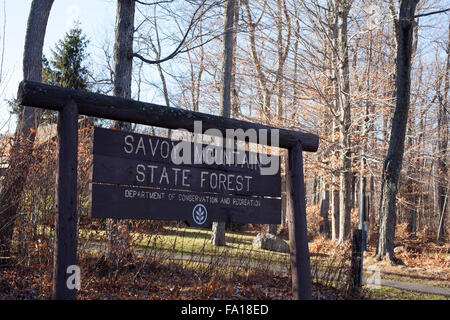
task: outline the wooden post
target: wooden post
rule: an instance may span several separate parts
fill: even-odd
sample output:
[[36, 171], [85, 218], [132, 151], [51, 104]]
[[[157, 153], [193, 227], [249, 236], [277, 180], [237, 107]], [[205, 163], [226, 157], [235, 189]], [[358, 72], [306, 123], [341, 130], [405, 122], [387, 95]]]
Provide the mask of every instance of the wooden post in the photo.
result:
[[76, 200], [77, 192], [77, 159], [78, 137], [78, 106], [70, 99], [59, 113], [58, 124], [58, 137], [59, 141], [58, 154], [57, 191], [56, 199], [58, 211], [56, 216], [55, 235], [54, 264], [53, 287], [53, 298], [67, 300], [76, 298], [76, 289], [69, 289], [67, 285], [67, 279], [70, 274], [67, 274], [67, 268], [72, 265], [77, 265], [77, 204]]
[[362, 272], [362, 255], [363, 251], [362, 244], [362, 239], [363, 231], [359, 229], [354, 229], [352, 237], [352, 246], [351, 269], [351, 274], [352, 278], [351, 287], [352, 291], [357, 291], [361, 288]]
[[289, 154], [287, 164], [290, 168], [286, 168], [286, 181], [287, 179], [286, 189], [291, 191], [286, 193], [292, 205], [293, 210], [289, 211], [289, 234], [290, 254], [292, 278], [292, 285], [293, 299], [298, 300], [308, 300], [312, 299], [312, 287], [310, 265], [310, 259], [307, 234], [306, 213], [306, 205], [303, 168], [302, 145], [298, 143], [289, 150]]
[[[55, 286], [54, 290], [56, 298], [75, 298], [75, 292], [66, 289], [67, 266], [76, 263], [76, 193], [77, 129], [77, 113], [88, 116], [155, 126], [171, 129], [184, 129], [194, 132], [197, 128], [197, 121], [201, 121], [201, 130], [216, 129], [217, 136], [224, 137], [229, 129], [252, 130], [267, 130], [267, 139], [259, 140], [258, 143], [267, 145], [268, 141], [272, 141], [271, 130], [276, 130], [280, 148], [289, 149], [289, 165], [292, 171], [286, 170], [286, 206], [289, 210], [289, 223], [293, 292], [294, 299], [312, 299], [312, 288], [307, 233], [305, 191], [302, 151], [317, 152], [320, 137], [313, 134], [277, 128], [249, 122], [148, 103], [65, 88], [29, 81], [22, 81], [19, 87], [17, 100], [18, 104], [61, 111], [59, 123], [60, 147], [58, 185], [58, 201], [59, 211], [57, 223], [55, 255]], [[74, 101], [62, 107], [70, 98]]]
[[364, 222], [367, 221], [366, 214], [367, 216], [367, 212], [366, 195], [366, 179], [367, 178], [363, 177], [361, 182], [360, 199], [360, 210], [359, 225], [359, 229], [364, 230]]
[[259, 141], [258, 143], [267, 144], [268, 141], [272, 141], [271, 135], [272, 129], [278, 130], [280, 148], [291, 148], [301, 140], [303, 151], [316, 152], [319, 144], [319, 137], [313, 134], [278, 128], [250, 122], [181, 109], [126, 99], [118, 97], [108, 96], [95, 93], [65, 88], [29, 81], [22, 81], [19, 87], [17, 100], [19, 104], [46, 109], [59, 110], [66, 102], [69, 96], [77, 103], [80, 114], [90, 116], [154, 126], [172, 129], [185, 129], [194, 133], [195, 121], [201, 121], [203, 131], [210, 129], [217, 129], [221, 133], [220, 137], [226, 136], [226, 129], [241, 129], [245, 131], [249, 129], [259, 130], [263, 129], [267, 130], [267, 137], [266, 142]]

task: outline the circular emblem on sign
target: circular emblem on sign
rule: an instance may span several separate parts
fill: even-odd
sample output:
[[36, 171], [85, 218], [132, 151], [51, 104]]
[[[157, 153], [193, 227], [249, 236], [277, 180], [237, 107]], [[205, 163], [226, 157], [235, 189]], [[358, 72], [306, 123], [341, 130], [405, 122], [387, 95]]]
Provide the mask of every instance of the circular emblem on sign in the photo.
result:
[[207, 219], [207, 211], [206, 207], [202, 204], [197, 204], [193, 209], [192, 215], [193, 217], [194, 222], [198, 224], [199, 225], [201, 225], [205, 223]]

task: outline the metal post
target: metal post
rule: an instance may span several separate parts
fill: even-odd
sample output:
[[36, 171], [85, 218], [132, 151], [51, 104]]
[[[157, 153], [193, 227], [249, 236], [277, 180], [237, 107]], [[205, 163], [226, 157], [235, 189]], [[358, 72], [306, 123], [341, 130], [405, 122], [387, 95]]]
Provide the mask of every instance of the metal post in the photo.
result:
[[67, 282], [67, 278], [71, 275], [67, 273], [68, 266], [77, 265], [77, 204], [76, 200], [77, 192], [77, 159], [78, 137], [78, 107], [71, 99], [59, 113], [58, 124], [58, 137], [59, 141], [58, 154], [57, 191], [56, 199], [58, 211], [56, 216], [55, 233], [54, 265], [53, 284], [53, 298], [68, 300], [76, 298], [76, 288], [69, 289]]

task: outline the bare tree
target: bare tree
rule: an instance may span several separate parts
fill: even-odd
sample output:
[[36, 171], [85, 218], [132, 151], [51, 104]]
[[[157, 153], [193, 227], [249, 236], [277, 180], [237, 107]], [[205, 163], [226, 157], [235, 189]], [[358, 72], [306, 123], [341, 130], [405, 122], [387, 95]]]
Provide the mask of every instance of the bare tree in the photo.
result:
[[131, 94], [132, 71], [133, 59], [132, 54], [133, 50], [134, 28], [135, 0], [118, 0], [117, 5], [117, 9], [114, 51], [114, 68], [115, 74], [113, 91], [115, 96], [131, 99]]
[[[255, 18], [250, 5], [250, 1], [244, 1], [244, 5], [246, 14], [244, 19], [248, 28], [249, 32], [250, 57], [255, 71], [258, 82], [258, 90], [262, 98], [259, 109], [261, 120], [268, 123], [273, 120], [271, 107], [273, 94], [276, 94], [277, 101], [275, 115], [275, 120], [281, 123], [284, 114], [283, 103], [284, 70], [286, 61], [289, 55], [291, 38], [292, 31], [289, 11], [285, 0], [277, 0], [275, 10], [265, 1], [258, 17]], [[265, 28], [261, 26], [266, 11], [271, 15], [275, 24], [276, 32], [276, 39], [274, 39], [277, 57], [276, 62], [276, 68], [268, 67], [264, 65], [264, 59], [259, 49], [259, 45], [265, 41], [264, 36], [260, 30]]]
[[339, 207], [340, 211], [339, 216], [339, 237], [338, 242], [341, 243], [350, 236], [351, 190], [351, 153], [350, 130], [351, 121], [350, 104], [349, 64], [348, 59], [347, 21], [349, 12], [353, 1], [336, 0], [335, 8], [336, 12], [336, 67], [337, 85], [338, 91], [337, 96], [338, 110], [339, 146], [341, 150], [339, 155], [340, 165], [340, 202]]
[[[133, 48], [134, 28], [135, 0], [118, 0], [117, 5], [115, 34], [114, 55], [114, 79], [113, 94], [116, 96], [130, 99], [131, 95]], [[111, 262], [120, 264], [126, 254], [129, 243], [128, 234], [128, 227], [126, 222], [121, 222], [110, 218], [107, 223], [108, 227], [108, 238], [110, 246], [108, 249], [108, 258]], [[115, 127], [120, 130], [131, 131], [131, 124], [118, 121], [115, 121]]]
[[[201, 21], [205, 14], [218, 5], [220, 1], [213, 1], [207, 5], [207, 0], [203, 0], [197, 4], [194, 13], [193, 13], [187, 26], [183, 33], [182, 38], [178, 43], [173, 51], [169, 54], [163, 57], [160, 51], [155, 59], [150, 59], [142, 55], [138, 52], [133, 52], [132, 56], [139, 59], [144, 62], [151, 65], [154, 64], [160, 64], [164, 62], [172, 60], [180, 54], [183, 53], [193, 48], [187, 48], [187, 44], [195, 38], [189, 39], [189, 36], [195, 28], [196, 25]], [[173, 1], [163, 1], [151, 3], [144, 3], [139, 1], [138, 4], [153, 5], [158, 5], [164, 3], [169, 3]], [[212, 36], [207, 42], [214, 40], [217, 36]], [[179, 16], [177, 15], [172, 12], [173, 16]]]
[[[439, 220], [437, 236], [437, 241], [443, 241], [445, 232], [445, 220], [448, 209], [448, 178], [447, 155], [448, 141], [449, 137], [448, 118], [448, 98], [449, 82], [450, 60], [450, 25], [449, 23], [448, 39], [446, 49], [446, 60], [444, 69], [439, 78], [443, 80], [444, 87], [441, 92], [438, 92], [438, 101], [439, 105], [438, 116], [438, 174], [439, 172], [438, 188]], [[438, 90], [439, 90], [441, 86], [440, 84]]]
[[[234, 35], [233, 37], [234, 31], [235, 6], [235, 0], [227, 0], [225, 6], [224, 31], [223, 51], [222, 60], [221, 88], [220, 93], [220, 116], [229, 118], [231, 115], [231, 89], [233, 57]], [[225, 235], [225, 222], [213, 222], [211, 240], [211, 244], [218, 246], [226, 246]]]
[[377, 250], [377, 256], [381, 259], [388, 260], [394, 263], [394, 241], [396, 221], [396, 199], [400, 172], [402, 165], [410, 101], [410, 94], [411, 80], [410, 76], [411, 68], [411, 60], [413, 44], [414, 15], [418, 0], [401, 0], [400, 7], [399, 17], [397, 25], [398, 43], [397, 53], [396, 84], [397, 97], [396, 102], [396, 107], [393, 119], [388, 152], [383, 165], [380, 210], [380, 217], [379, 236]]
[[[34, 108], [23, 106], [18, 121], [16, 129], [14, 146], [11, 151], [8, 170], [5, 175], [5, 182], [0, 194], [0, 255], [8, 257], [10, 253], [10, 243], [13, 232], [14, 222], [17, 216], [17, 210], [28, 172], [36, 132], [42, 111]], [[24, 80], [28, 80], [41, 82], [42, 78], [42, 56], [44, 39], [46, 31], [47, 23], [51, 8], [53, 4], [53, 0], [33, 0], [31, 4], [27, 25], [25, 40], [23, 63], [23, 76]]]

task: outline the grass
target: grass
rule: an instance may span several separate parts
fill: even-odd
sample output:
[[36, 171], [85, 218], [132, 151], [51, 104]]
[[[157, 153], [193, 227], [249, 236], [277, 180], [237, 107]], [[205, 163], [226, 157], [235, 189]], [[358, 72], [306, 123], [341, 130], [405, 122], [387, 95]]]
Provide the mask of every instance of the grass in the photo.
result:
[[[226, 246], [220, 247], [215, 246], [210, 243], [211, 231], [209, 230], [192, 228], [179, 228], [166, 226], [156, 234], [131, 232], [130, 236], [135, 247], [139, 249], [155, 249], [162, 252], [173, 253], [182, 256], [188, 255], [192, 256], [213, 257], [221, 257], [247, 261], [252, 262], [259, 262], [263, 261], [280, 266], [287, 266], [289, 263], [289, 255], [285, 253], [274, 252], [261, 249], [256, 249], [251, 245], [255, 235], [250, 233], [230, 232], [226, 232]], [[100, 230], [80, 229], [79, 232], [80, 239], [92, 241], [98, 244], [104, 244], [106, 237], [105, 230]]]
[[389, 287], [381, 287], [378, 289], [369, 289], [365, 286], [363, 286], [371, 295], [373, 299], [382, 300], [450, 300], [450, 298], [443, 296], [421, 293], [415, 292], [407, 290], [403, 290]]
[[[211, 231], [206, 229], [189, 228], [168, 226], [164, 226], [153, 232], [129, 232], [133, 245], [139, 251], [161, 255], [172, 254], [171, 260], [179, 260], [176, 262], [184, 268], [188, 267], [201, 275], [210, 272], [213, 267], [221, 274], [234, 274], [239, 267], [243, 272], [249, 272], [251, 263], [265, 268], [269, 268], [274, 265], [286, 267], [289, 271], [289, 254], [274, 252], [253, 248], [252, 244], [255, 234], [247, 232], [237, 232], [227, 231], [226, 236], [227, 246], [223, 247], [214, 246], [210, 244]], [[332, 287], [339, 286], [330, 275], [327, 279], [322, 278], [332, 271], [331, 267], [341, 270], [344, 265], [336, 265], [338, 257], [327, 256], [328, 255], [312, 255], [311, 262], [314, 280]], [[448, 298], [435, 295], [426, 294], [386, 287], [379, 289], [368, 290], [374, 299], [399, 300], [448, 300]], [[102, 230], [79, 228], [79, 245], [94, 243], [101, 246], [106, 245], [106, 232]], [[382, 278], [400, 281], [423, 283], [438, 286], [445, 286], [442, 282], [425, 279], [418, 279], [405, 275], [392, 275], [383, 273]], [[50, 228], [45, 228], [45, 234], [52, 235]], [[321, 272], [321, 279], [317, 279], [317, 271]], [[202, 260], [197, 260], [192, 257], [202, 257]], [[98, 248], [93, 250], [100, 253]]]
[[[425, 279], [416, 277], [409, 275], [395, 274], [386, 273], [382, 273], [382, 277], [383, 279], [396, 281], [402, 282], [417, 283], [434, 286], [437, 287], [446, 288], [450, 288], [450, 284], [449, 281], [441, 280]], [[368, 277], [372, 275], [369, 273], [364, 272], [364, 276]]]

